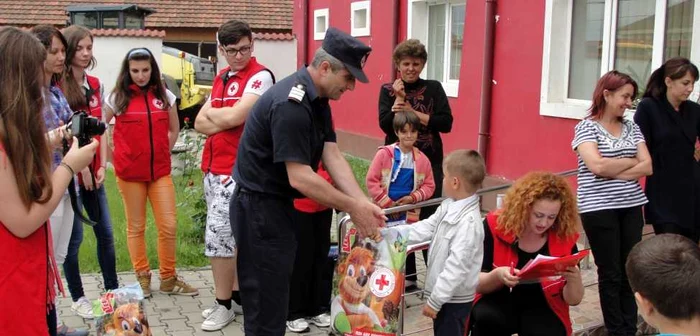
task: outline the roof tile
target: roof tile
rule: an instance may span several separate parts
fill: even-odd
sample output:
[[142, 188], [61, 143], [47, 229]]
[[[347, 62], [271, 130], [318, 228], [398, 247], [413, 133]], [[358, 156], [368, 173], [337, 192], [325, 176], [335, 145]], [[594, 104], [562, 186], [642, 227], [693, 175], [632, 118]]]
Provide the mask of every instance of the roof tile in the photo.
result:
[[277, 32], [292, 32], [293, 0], [222, 0], [204, 1], [182, 0], [137, 0], [125, 1], [103, 0], [63, 0], [36, 2], [9, 0], [0, 0], [0, 23], [8, 25], [25, 25], [48, 24], [63, 26], [69, 18], [65, 10], [69, 5], [92, 4], [135, 4], [156, 10], [156, 12], [146, 18], [146, 28], [157, 29], [178, 27], [217, 28], [224, 22], [235, 17], [248, 22], [254, 31]]

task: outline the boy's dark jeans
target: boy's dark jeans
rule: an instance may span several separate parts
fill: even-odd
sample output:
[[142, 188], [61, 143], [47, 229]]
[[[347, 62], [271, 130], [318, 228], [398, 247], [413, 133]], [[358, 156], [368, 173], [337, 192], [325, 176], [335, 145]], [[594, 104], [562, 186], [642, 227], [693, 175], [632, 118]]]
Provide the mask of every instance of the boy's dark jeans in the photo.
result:
[[472, 307], [473, 302], [468, 302], [466, 303], [445, 303], [437, 314], [437, 318], [433, 322], [434, 336], [441, 336], [464, 335], [467, 317], [468, 317]]

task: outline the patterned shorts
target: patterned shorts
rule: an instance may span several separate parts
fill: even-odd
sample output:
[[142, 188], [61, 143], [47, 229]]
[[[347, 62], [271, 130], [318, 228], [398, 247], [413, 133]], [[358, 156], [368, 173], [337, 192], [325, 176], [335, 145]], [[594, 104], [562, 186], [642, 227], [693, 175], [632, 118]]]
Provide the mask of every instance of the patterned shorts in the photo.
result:
[[205, 255], [208, 257], [234, 257], [235, 243], [230, 224], [229, 211], [229, 203], [236, 184], [232, 177], [227, 175], [215, 175], [207, 172], [204, 177], [204, 193], [207, 205], [207, 215], [205, 237]]

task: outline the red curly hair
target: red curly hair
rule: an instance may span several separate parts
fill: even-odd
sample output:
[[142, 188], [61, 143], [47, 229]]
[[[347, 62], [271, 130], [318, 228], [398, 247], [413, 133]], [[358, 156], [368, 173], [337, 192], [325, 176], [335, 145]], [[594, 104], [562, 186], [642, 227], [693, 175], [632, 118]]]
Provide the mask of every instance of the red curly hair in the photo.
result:
[[517, 180], [507, 192], [505, 196], [503, 209], [499, 213], [497, 228], [508, 234], [513, 234], [520, 237], [528, 223], [533, 204], [537, 201], [542, 199], [562, 202], [560, 210], [552, 228], [560, 238], [566, 238], [578, 232], [580, 222], [575, 195], [564, 178], [548, 172], [531, 172]]

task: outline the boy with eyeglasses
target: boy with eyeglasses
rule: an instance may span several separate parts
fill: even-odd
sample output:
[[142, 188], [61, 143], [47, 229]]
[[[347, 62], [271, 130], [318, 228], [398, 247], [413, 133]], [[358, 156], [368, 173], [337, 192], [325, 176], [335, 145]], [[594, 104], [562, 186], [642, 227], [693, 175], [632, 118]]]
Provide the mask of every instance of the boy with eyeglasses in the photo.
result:
[[218, 48], [228, 65], [214, 79], [211, 96], [198, 113], [195, 122], [195, 130], [208, 136], [203, 151], [201, 168], [204, 174], [204, 192], [208, 207], [205, 237], [205, 255], [210, 259], [214, 280], [216, 301], [213, 307], [202, 312], [205, 319], [201, 326], [202, 330], [213, 331], [222, 329], [234, 319], [236, 311], [242, 314], [236, 268], [236, 247], [229, 220], [229, 201], [236, 185], [231, 175], [236, 160], [238, 145], [248, 113], [261, 95], [274, 84], [274, 76], [270, 70], [258, 63], [252, 55], [254, 44], [252, 32], [248, 24], [238, 20], [230, 20], [222, 25], [217, 32]]

